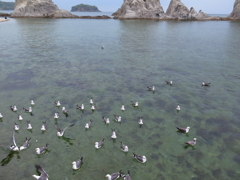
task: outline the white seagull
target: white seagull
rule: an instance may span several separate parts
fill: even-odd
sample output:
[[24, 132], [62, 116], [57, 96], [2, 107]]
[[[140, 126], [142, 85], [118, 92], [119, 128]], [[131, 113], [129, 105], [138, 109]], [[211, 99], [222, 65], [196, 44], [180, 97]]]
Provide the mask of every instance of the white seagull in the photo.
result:
[[83, 157], [82, 157], [77, 161], [73, 161], [72, 164], [72, 169], [76, 170], [80, 168], [83, 160]]
[[55, 126], [58, 131], [57, 134], [57, 136], [61, 137], [62, 136], [63, 136], [65, 131], [70, 127], [74, 126], [76, 124], [72, 124], [66, 127], [62, 130], [56, 125]]

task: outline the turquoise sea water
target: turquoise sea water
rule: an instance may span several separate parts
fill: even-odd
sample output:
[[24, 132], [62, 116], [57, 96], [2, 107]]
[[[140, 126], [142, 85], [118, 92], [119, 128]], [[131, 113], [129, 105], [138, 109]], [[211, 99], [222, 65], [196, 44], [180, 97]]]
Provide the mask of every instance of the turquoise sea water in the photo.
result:
[[[0, 180], [34, 179], [30, 176], [37, 173], [34, 164], [42, 165], [52, 180], [72, 180], [76, 179], [95, 180], [107, 179], [103, 176], [122, 170], [126, 174], [129, 169], [133, 180], [155, 180], [159, 179], [174, 180], [190, 179], [197, 180], [228, 180], [239, 179], [240, 175], [240, 132], [239, 111], [240, 99], [239, 95], [240, 87], [239, 22], [223, 22], [217, 21], [195, 22], [129, 20], [59, 19], [14, 19], [0, 24], [0, 112], [4, 116], [0, 123], [0, 145], [12, 145], [12, 133], [14, 123], [19, 123], [20, 129], [16, 134], [16, 142], [18, 146], [22, 145], [26, 137], [31, 138], [29, 148], [18, 153], [11, 152], [3, 147], [0, 148]], [[55, 124], [63, 128], [73, 123], [76, 125], [66, 131], [63, 137], [57, 138]], [[30, 99], [34, 99], [36, 104], [33, 108], [33, 116], [23, 112], [22, 107], [30, 107]], [[72, 170], [72, 162], [77, 160], [83, 156], [83, 164], [81, 169], [77, 171]], [[54, 104], [57, 99], [69, 112], [69, 116], [65, 117]], [[49, 142], [48, 151], [42, 155], [36, 155], [35, 148], [43, 146]], [[132, 153], [147, 156], [147, 162], [143, 164], [138, 162], [133, 158]], [[185, 146], [184, 142], [192, 140], [197, 137], [197, 145], [193, 148]], [[191, 127], [190, 132], [186, 134], [178, 133], [176, 127]], [[104, 146], [97, 151], [94, 147], [94, 143], [105, 138]], [[129, 146], [129, 152], [125, 153], [120, 150], [120, 141]], [[96, 110], [92, 113], [89, 102], [91, 96], [96, 104]], [[44, 134], [40, 130], [42, 121], [47, 121], [47, 130]], [[91, 118], [94, 122], [92, 128], [85, 130], [84, 126]], [[86, 109], [83, 113], [76, 109], [76, 105], [84, 103]], [[106, 126], [102, 121], [102, 116], [109, 117], [112, 122]], [[115, 129], [118, 137], [114, 142], [111, 138], [111, 129]], [[122, 116], [122, 124], [118, 123], [113, 120], [115, 114]], [[18, 113], [10, 112], [9, 105], [17, 105]], [[27, 120], [31, 121], [33, 128], [32, 132], [26, 129]], [[211, 82], [211, 87], [201, 87], [201, 81]], [[147, 86], [156, 86], [155, 94], [147, 90]], [[56, 111], [60, 112], [60, 117], [57, 121], [52, 118]], [[131, 101], [139, 101], [139, 107], [135, 108], [131, 106]], [[139, 128], [138, 117], [143, 117], [144, 125]], [[166, 85], [165, 80], [173, 80], [173, 86]], [[21, 114], [24, 118], [23, 122], [18, 121], [17, 114]], [[178, 103], [181, 107], [181, 111], [177, 114], [176, 107]], [[121, 104], [125, 105], [126, 111], [120, 111]]]

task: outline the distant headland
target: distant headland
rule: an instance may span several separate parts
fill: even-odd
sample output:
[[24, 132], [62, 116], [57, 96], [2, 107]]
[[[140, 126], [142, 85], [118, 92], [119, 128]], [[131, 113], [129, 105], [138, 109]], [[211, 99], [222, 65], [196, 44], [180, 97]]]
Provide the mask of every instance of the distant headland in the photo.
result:
[[79, 4], [79, 5], [74, 6], [71, 8], [71, 12], [102, 12], [95, 6], [83, 4]]
[[0, 10], [14, 10], [14, 4], [16, 3], [12, 2], [6, 2], [0, 1]]

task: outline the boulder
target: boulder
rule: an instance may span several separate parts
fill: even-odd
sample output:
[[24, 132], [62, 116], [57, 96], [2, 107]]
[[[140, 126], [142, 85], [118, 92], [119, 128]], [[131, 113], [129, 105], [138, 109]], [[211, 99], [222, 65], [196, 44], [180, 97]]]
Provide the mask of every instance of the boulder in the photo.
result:
[[236, 19], [240, 20], [240, 0], [235, 0], [235, 1], [232, 13], [226, 18], [229, 19], [233, 19], [238, 20]]
[[171, 1], [168, 8], [166, 12], [166, 15], [170, 17], [168, 18], [181, 19], [188, 19], [188, 15], [190, 12], [186, 6], [179, 0], [171, 0]]
[[164, 11], [160, 3], [160, 0], [124, 0], [124, 2], [120, 8], [113, 14], [111, 15], [118, 19], [125, 18], [123, 19], [134, 18], [141, 18], [160, 19], [165, 17]]
[[70, 13], [68, 11], [59, 9], [52, 1], [53, 0], [16, 0], [15, 5], [14, 11], [11, 15], [11, 17], [47, 17], [66, 18], [72, 18], [77, 16], [73, 15]]

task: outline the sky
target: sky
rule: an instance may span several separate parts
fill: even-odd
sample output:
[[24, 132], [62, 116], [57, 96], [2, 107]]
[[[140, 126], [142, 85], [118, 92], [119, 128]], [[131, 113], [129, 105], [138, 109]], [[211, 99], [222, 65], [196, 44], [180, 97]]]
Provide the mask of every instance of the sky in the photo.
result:
[[[181, 0], [181, 1], [184, 5], [190, 9], [192, 6], [197, 12], [201, 10], [206, 13], [211, 14], [230, 14], [232, 11], [235, 0]], [[117, 11], [118, 7], [119, 9], [123, 3], [124, 0], [52, 0], [60, 9], [64, 9], [70, 11], [72, 6], [74, 6], [82, 3], [84, 4], [93, 5], [97, 6], [100, 11], [107, 12], [113, 12]], [[160, 2], [164, 10], [165, 13], [170, 3], [170, 0], [160, 0]], [[3, 1], [14, 2], [14, 0], [0, 0]]]

